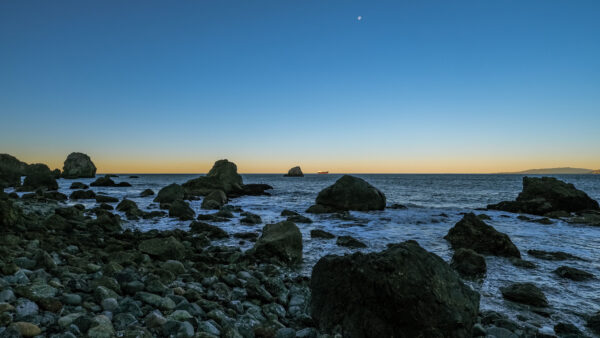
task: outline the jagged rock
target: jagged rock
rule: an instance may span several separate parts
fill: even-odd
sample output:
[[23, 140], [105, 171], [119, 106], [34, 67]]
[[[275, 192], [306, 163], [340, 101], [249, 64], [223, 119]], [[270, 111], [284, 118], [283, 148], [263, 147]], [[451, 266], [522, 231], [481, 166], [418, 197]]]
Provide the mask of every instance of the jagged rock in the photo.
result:
[[367, 245], [351, 236], [339, 236], [336, 241], [336, 245], [337, 245], [350, 248], [365, 248], [368, 246]]
[[287, 177], [303, 177], [304, 175], [300, 167], [298, 166], [297, 166], [290, 169], [289, 169], [288, 173], [283, 176]]
[[162, 205], [168, 205], [172, 203], [177, 200], [184, 200], [184, 190], [181, 185], [175, 184], [170, 184], [159, 191], [156, 198], [155, 197], [154, 202], [158, 202]]
[[492, 227], [486, 224], [473, 213], [468, 213], [452, 228], [444, 238], [449, 241], [454, 250], [461, 248], [471, 249], [481, 254], [485, 254], [508, 257], [515, 257], [520, 258], [521, 256], [519, 251], [506, 234], [499, 232]]
[[94, 199], [96, 198], [96, 194], [91, 190], [77, 190], [73, 192], [70, 194], [69, 199], [73, 200], [82, 199]]
[[365, 254], [359, 253], [343, 256], [328, 255], [320, 259], [313, 269], [311, 280], [312, 299], [311, 304], [312, 317], [322, 330], [330, 331], [339, 325], [344, 336], [353, 337], [471, 337], [471, 330], [477, 319], [479, 304], [479, 294], [463, 284], [454, 271], [437, 255], [427, 252], [414, 241], [409, 241], [394, 245], [382, 252]]
[[23, 188], [30, 191], [39, 189], [58, 190], [58, 184], [52, 173], [48, 167], [44, 164], [39, 163], [29, 165], [27, 169], [27, 175], [23, 183]]
[[82, 178], [94, 178], [96, 173], [96, 168], [94, 164], [91, 160], [89, 156], [83, 153], [75, 152], [69, 154], [67, 158], [64, 162], [62, 177], [67, 179]]
[[554, 271], [558, 276], [576, 281], [582, 281], [594, 278], [594, 275], [586, 271], [581, 270], [576, 268], [565, 266], [561, 266]]
[[204, 198], [202, 202], [201, 207], [203, 209], [215, 209], [217, 210], [227, 203], [227, 195], [221, 190], [214, 190], [205, 197]]
[[224, 230], [216, 226], [207, 223], [194, 221], [190, 225], [190, 232], [204, 234], [209, 238], [214, 239], [220, 239], [229, 237], [228, 233]]
[[566, 183], [555, 178], [547, 177], [537, 178], [523, 177], [523, 190], [518, 196], [516, 201], [506, 201], [496, 204], [488, 205], [488, 209], [503, 210], [503, 211], [525, 213], [539, 215], [544, 215], [548, 213], [560, 211], [573, 212], [585, 210], [600, 210], [598, 202], [592, 199], [584, 192], [575, 188], [573, 184]]
[[9, 187], [17, 187], [21, 185], [21, 176], [25, 176], [28, 167], [27, 163], [20, 161], [16, 158], [8, 154], [0, 154], [0, 190]]
[[330, 239], [335, 238], [335, 235], [332, 234], [326, 231], [318, 229], [314, 229], [310, 231], [311, 238], [319, 238]]
[[169, 216], [178, 218], [181, 220], [193, 220], [195, 216], [195, 213], [188, 203], [184, 201], [180, 200], [175, 200], [177, 201], [172, 202], [169, 208]]
[[478, 277], [485, 275], [486, 271], [486, 262], [484, 257], [471, 249], [460, 248], [454, 252], [450, 266], [457, 271], [460, 275], [471, 278]]
[[503, 297], [507, 299], [515, 302], [538, 307], [548, 307], [548, 301], [543, 293], [535, 284], [531, 283], [514, 283], [507, 287], [500, 288]]
[[584, 337], [581, 331], [574, 325], [570, 323], [559, 322], [559, 323], [554, 326], [554, 330], [556, 334], [560, 337], [568, 337], [573, 338]]
[[256, 243], [253, 249], [256, 257], [268, 260], [275, 258], [287, 264], [294, 264], [302, 262], [302, 236], [297, 226], [291, 222], [285, 221], [273, 224], [267, 224], [263, 229], [262, 234]]
[[320, 213], [350, 210], [366, 211], [371, 210], [383, 210], [386, 205], [386, 198], [383, 193], [362, 179], [348, 175], [344, 175], [332, 185], [322, 190], [318, 195], [316, 199], [316, 205], [322, 206], [322, 208], [312, 207], [307, 210], [307, 212], [316, 213]]

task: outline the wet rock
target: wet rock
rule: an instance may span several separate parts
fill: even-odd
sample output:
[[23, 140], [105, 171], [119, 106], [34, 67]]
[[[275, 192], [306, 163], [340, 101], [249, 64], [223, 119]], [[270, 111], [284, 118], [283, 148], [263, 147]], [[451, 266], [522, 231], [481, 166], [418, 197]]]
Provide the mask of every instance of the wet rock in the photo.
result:
[[90, 184], [90, 186], [110, 187], [116, 186], [115, 182], [107, 175], [103, 177], [100, 177]]
[[302, 236], [297, 226], [291, 222], [286, 221], [273, 224], [267, 224], [263, 229], [262, 234], [253, 248], [255, 256], [267, 260], [275, 258], [286, 264], [294, 264], [302, 262]]
[[281, 214], [279, 215], [286, 217], [291, 216], [295, 216], [300, 215], [299, 213], [291, 210], [285, 209], [281, 212]]
[[474, 251], [470, 249], [460, 248], [454, 252], [450, 266], [454, 269], [461, 275], [467, 277], [474, 278], [483, 276], [486, 272], [487, 268], [485, 258], [481, 255]]
[[351, 236], [339, 236], [336, 241], [336, 245], [351, 248], [365, 248], [368, 246], [367, 245]]
[[58, 184], [52, 173], [48, 167], [44, 164], [38, 164], [30, 164], [27, 169], [27, 175], [23, 183], [23, 188], [28, 191], [39, 189], [56, 190], [58, 189]]
[[94, 199], [96, 198], [96, 194], [91, 190], [77, 190], [73, 192], [70, 194], [69, 199], [73, 200], [84, 199]]
[[313, 222], [310, 218], [300, 215], [292, 215], [287, 218], [287, 222], [288, 221], [296, 223], [300, 223], [309, 224]]
[[575, 188], [573, 184], [566, 183], [555, 178], [547, 177], [538, 178], [528, 177], [523, 177], [523, 189], [515, 201], [506, 201], [491, 205], [488, 205], [488, 209], [493, 209], [511, 212], [518, 212], [539, 215], [544, 215], [551, 212], [560, 211], [572, 212], [586, 210], [600, 210], [598, 202], [592, 199], [584, 192]]
[[128, 199], [124, 199], [117, 205], [116, 210], [118, 211], [125, 212], [126, 216], [130, 219], [137, 219], [144, 216], [144, 212], [138, 208], [137, 204], [133, 201]]
[[599, 335], [600, 335], [600, 312], [598, 312], [593, 315], [589, 317], [586, 323], [586, 326], [593, 332]]
[[221, 239], [229, 237], [228, 233], [224, 230], [216, 226], [207, 223], [195, 221], [190, 224], [190, 231], [194, 233], [205, 234], [208, 238], [215, 239]]
[[316, 199], [316, 204], [324, 208], [309, 208], [307, 212], [319, 213], [318, 211], [330, 210], [333, 211], [356, 210], [360, 211], [377, 210], [383, 210], [386, 205], [386, 199], [384, 194], [380, 191], [362, 179], [348, 175], [344, 175], [332, 185], [322, 190], [318, 195]]
[[600, 213], [598, 212], [582, 212], [584, 213], [580, 213], [575, 217], [568, 219], [567, 220], [568, 223], [577, 224], [584, 224], [594, 226], [600, 226]]
[[576, 268], [565, 266], [561, 266], [555, 270], [554, 269], [554, 273], [563, 278], [572, 279], [570, 280], [578, 281], [582, 281], [594, 278], [594, 275], [586, 271], [581, 270]]
[[94, 164], [88, 155], [81, 153], [75, 152], [68, 155], [64, 162], [62, 176], [64, 178], [70, 179], [81, 178], [94, 178], [96, 173], [96, 168]]
[[70, 187], [70, 189], [75, 190], [75, 189], [84, 190], [89, 188], [89, 186], [81, 182], [73, 182]]
[[138, 246], [139, 250], [152, 256], [163, 259], [171, 259], [180, 260], [185, 258], [185, 246], [175, 238], [171, 236], [166, 238], [154, 238], [142, 241]]
[[217, 210], [227, 203], [227, 197], [225, 193], [221, 190], [214, 190], [205, 197], [204, 198], [202, 202], [201, 208], [204, 209], [215, 209]]
[[514, 283], [509, 286], [500, 288], [502, 294], [504, 298], [514, 302], [539, 307], [548, 307], [548, 301], [543, 293], [535, 284], [531, 283]]
[[241, 191], [243, 183], [242, 177], [237, 172], [237, 167], [234, 163], [224, 159], [216, 162], [206, 176], [200, 177], [189, 181], [181, 185], [192, 195], [205, 195], [209, 192], [215, 190], [221, 190], [227, 194]]
[[41, 334], [41, 329], [36, 325], [32, 323], [24, 322], [16, 322], [11, 324], [11, 328], [15, 329], [21, 336], [26, 337], [33, 337]]
[[146, 189], [140, 193], [140, 197], [146, 197], [151, 196], [155, 194], [153, 190], [151, 189]]
[[249, 212], [245, 212], [240, 215], [245, 216], [239, 221], [243, 224], [253, 225], [262, 223], [262, 220], [260, 216]]
[[138, 292], [135, 296], [145, 303], [165, 311], [169, 311], [173, 310], [176, 306], [173, 300], [168, 297], [162, 297], [155, 294], [150, 293], [146, 292]]
[[178, 218], [181, 220], [193, 220], [195, 216], [195, 213], [188, 203], [184, 201], [180, 200], [175, 200], [177, 201], [172, 202], [169, 208], [169, 216]]
[[103, 195], [96, 195], [96, 197], [95, 198], [97, 203], [114, 203], [119, 202], [119, 199], [114, 197]]
[[298, 166], [297, 166], [290, 169], [289, 169], [288, 173], [283, 176], [285, 177], [303, 177], [304, 175], [300, 167]]
[[454, 250], [461, 248], [471, 249], [481, 254], [487, 254], [499, 256], [520, 258], [520, 252], [507, 235], [496, 230], [485, 223], [472, 213], [468, 213], [452, 228], [444, 238], [449, 241]]
[[115, 334], [113, 326], [110, 319], [104, 315], [98, 315], [93, 318], [91, 328], [87, 332], [87, 338], [109, 338], [114, 337]]
[[568, 323], [560, 322], [554, 326], [554, 332], [560, 337], [570, 337], [574, 338], [579, 337], [583, 337], [583, 335], [581, 331], [574, 325], [570, 323]]
[[320, 259], [313, 269], [311, 281], [312, 300], [311, 305], [312, 316], [322, 330], [329, 331], [340, 324], [342, 335], [353, 337], [470, 337], [472, 328], [477, 319], [479, 304], [479, 295], [461, 282], [455, 272], [439, 257], [422, 249], [415, 241], [409, 241], [392, 246], [383, 252], [365, 254], [359, 253], [343, 256], [326, 256]]
[[319, 238], [330, 239], [335, 238], [335, 235], [326, 231], [318, 229], [314, 229], [310, 231], [311, 238]]
[[536, 250], [532, 249], [527, 251], [529, 255], [535, 257], [539, 259], [554, 261], [571, 260], [576, 260], [585, 261], [584, 259], [568, 253], [557, 251], [550, 251]]
[[512, 265], [528, 269], [532, 269], [536, 268], [536, 265], [532, 262], [518, 258], [514, 257], [512, 257], [508, 259], [510, 261]]
[[177, 200], [184, 200], [184, 189], [180, 185], [176, 184], [171, 184], [159, 190], [156, 199], [155, 197], [154, 202], [158, 202], [162, 205], [168, 205], [172, 203]]

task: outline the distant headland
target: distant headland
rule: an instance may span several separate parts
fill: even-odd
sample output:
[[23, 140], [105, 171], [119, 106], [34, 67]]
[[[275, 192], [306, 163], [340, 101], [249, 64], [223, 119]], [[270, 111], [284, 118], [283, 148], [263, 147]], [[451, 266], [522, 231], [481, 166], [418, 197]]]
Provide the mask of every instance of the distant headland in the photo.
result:
[[514, 172], [503, 172], [499, 174], [600, 174], [600, 169], [596, 170], [582, 168], [562, 167], [557, 168], [550, 168], [534, 169], [530, 169], [522, 171]]

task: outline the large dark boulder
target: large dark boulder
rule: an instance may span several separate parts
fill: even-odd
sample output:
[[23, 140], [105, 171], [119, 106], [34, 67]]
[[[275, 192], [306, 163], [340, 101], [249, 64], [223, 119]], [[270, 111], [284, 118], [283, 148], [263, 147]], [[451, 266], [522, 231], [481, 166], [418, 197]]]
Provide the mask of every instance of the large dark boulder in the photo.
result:
[[237, 172], [237, 166], [233, 163], [225, 159], [216, 161], [210, 171], [204, 176], [189, 181], [181, 185], [192, 195], [205, 195], [209, 193], [213, 190], [221, 190], [228, 194], [234, 192], [242, 191], [243, 182], [242, 177]]
[[460, 248], [454, 252], [450, 266], [458, 272], [461, 276], [469, 278], [476, 278], [485, 275], [487, 267], [485, 257], [470, 249]]
[[311, 280], [312, 301], [311, 305], [312, 317], [323, 331], [330, 331], [340, 324], [344, 337], [471, 337], [471, 330], [477, 319], [479, 304], [479, 294], [463, 283], [455, 272], [438, 256], [425, 250], [415, 241], [408, 241], [398, 244], [392, 245], [385, 251], [367, 254], [359, 253], [343, 256], [328, 255], [320, 259], [313, 269]]
[[332, 185], [322, 190], [318, 195], [316, 199], [316, 206], [320, 206], [320, 208], [314, 206], [308, 209], [307, 212], [321, 213], [320, 210], [324, 212], [332, 212], [350, 210], [366, 211], [371, 210], [383, 210], [386, 205], [386, 198], [384, 194], [364, 180], [350, 175], [344, 175]]
[[195, 213], [188, 203], [182, 200], [177, 200], [170, 204], [169, 211], [169, 216], [172, 217], [178, 218], [181, 220], [193, 220], [195, 216]]
[[302, 262], [302, 236], [297, 226], [293, 222], [284, 221], [273, 224], [267, 224], [263, 229], [262, 234], [254, 246], [253, 250], [256, 257], [266, 260], [270, 260], [274, 259], [282, 262], [286, 264], [294, 264]]
[[70, 179], [79, 178], [91, 178], [95, 177], [96, 171], [96, 167], [87, 154], [76, 152], [72, 152], [74, 153], [69, 154], [64, 162], [62, 176], [64, 178]]
[[52, 190], [58, 190], [58, 184], [51, 170], [44, 164], [39, 163], [29, 165], [27, 169], [27, 175], [23, 183], [23, 187], [27, 190], [45, 189]]
[[170, 204], [177, 200], [184, 200], [184, 189], [179, 185], [174, 183], [164, 187], [158, 192], [157, 196], [154, 200], [154, 202], [158, 202], [162, 205], [163, 204]]
[[300, 167], [298, 166], [297, 166], [290, 169], [289, 169], [288, 173], [283, 176], [287, 177], [303, 177], [304, 175]]
[[515, 257], [520, 258], [521, 256], [519, 251], [506, 234], [499, 232], [491, 226], [485, 223], [473, 213], [468, 213], [452, 228], [444, 238], [449, 241], [454, 250], [461, 248], [471, 249], [481, 254], [509, 257]]
[[73, 192], [70, 194], [69, 199], [73, 200], [84, 199], [94, 199], [96, 198], [96, 194], [91, 190], [77, 190]]
[[20, 161], [16, 158], [8, 154], [0, 154], [0, 190], [9, 187], [16, 187], [21, 185], [21, 176], [25, 176], [28, 165], [24, 162]]
[[600, 210], [598, 202], [592, 199], [584, 192], [575, 188], [573, 184], [566, 183], [555, 178], [547, 177], [538, 178], [528, 177], [523, 177], [523, 189], [515, 201], [506, 201], [495, 204], [488, 205], [488, 209], [492, 209], [518, 213], [525, 213], [539, 215], [544, 215], [548, 213], [561, 211], [572, 212], [587, 210]]
[[528, 283], [515, 283], [508, 286], [500, 288], [502, 294], [504, 298], [514, 302], [539, 307], [547, 307], [548, 303], [547, 299], [544, 294], [535, 284], [527, 282]]

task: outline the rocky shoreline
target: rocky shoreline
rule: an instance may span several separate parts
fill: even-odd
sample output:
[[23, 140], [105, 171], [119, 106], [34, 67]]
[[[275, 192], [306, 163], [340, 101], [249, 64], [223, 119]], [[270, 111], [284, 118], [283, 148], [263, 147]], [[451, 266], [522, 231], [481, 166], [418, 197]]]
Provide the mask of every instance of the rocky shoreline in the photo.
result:
[[[267, 194], [268, 186], [244, 185], [234, 164], [225, 160], [216, 163], [211, 174], [181, 185], [169, 185], [157, 193], [155, 201], [166, 211], [146, 212], [129, 200], [118, 201], [117, 209], [126, 213], [129, 220], [151, 217], [173, 217], [192, 221], [190, 231], [174, 230], [141, 232], [122, 229], [119, 216], [111, 212], [110, 196], [92, 195], [79, 183], [70, 199], [94, 198], [101, 205], [87, 210], [83, 205], [67, 206], [61, 202], [64, 198], [56, 193], [45, 169], [30, 170], [30, 189], [37, 185], [36, 191], [21, 198], [0, 192], [0, 251], [0, 337], [40, 336], [55, 337], [337, 337], [472, 337], [586, 337], [580, 329], [569, 323], [558, 323], [552, 333], [532, 325], [522, 326], [499, 313], [479, 310], [479, 295], [462, 281], [486, 276], [485, 255], [508, 256], [513, 264], [528, 265], [509, 238], [485, 223], [485, 215], [467, 214], [445, 237], [456, 251], [450, 265], [412, 241], [391, 245], [384, 252], [323, 257], [314, 268], [312, 278], [299, 276], [295, 267], [302, 259], [302, 237], [295, 223], [310, 223], [310, 218], [289, 210], [281, 214], [289, 220], [266, 225], [257, 237], [236, 235], [241, 240], [255, 240], [254, 248], [244, 252], [239, 247], [218, 245], [215, 240], [233, 235], [212, 224], [222, 218], [240, 217], [241, 223], [261, 224], [260, 217], [227, 204], [233, 199], [244, 194]], [[317, 196], [313, 210], [343, 216], [350, 210], [382, 210], [385, 206], [385, 195], [365, 181], [346, 175]], [[507, 300], [530, 307], [532, 313], [545, 314], [551, 305], [535, 285], [514, 283], [501, 290]], [[596, 213], [594, 205], [576, 193], [577, 198], [585, 201], [586, 207], [574, 210], [551, 210], [534, 196], [526, 200], [527, 205], [542, 205], [546, 217], [582, 217]], [[583, 280], [596, 277], [582, 270], [562, 266], [554, 272], [559, 279]], [[196, 216], [185, 200], [202, 197], [202, 208], [216, 210], [213, 214]], [[587, 321], [590, 331], [600, 334], [600, 314], [590, 314]], [[338, 245], [356, 248], [364, 243], [340, 235]], [[544, 259], [564, 259], [565, 253], [537, 252]], [[314, 237], [331, 238], [336, 236], [324, 231], [314, 231]], [[101, 177], [100, 183], [118, 187], [109, 177]], [[40, 171], [44, 180], [32, 180]], [[153, 190], [144, 194], [153, 197]]]

